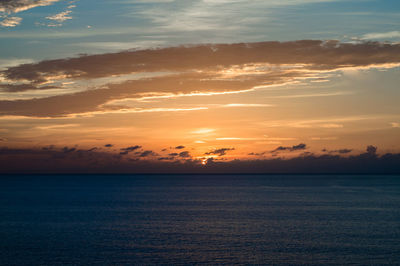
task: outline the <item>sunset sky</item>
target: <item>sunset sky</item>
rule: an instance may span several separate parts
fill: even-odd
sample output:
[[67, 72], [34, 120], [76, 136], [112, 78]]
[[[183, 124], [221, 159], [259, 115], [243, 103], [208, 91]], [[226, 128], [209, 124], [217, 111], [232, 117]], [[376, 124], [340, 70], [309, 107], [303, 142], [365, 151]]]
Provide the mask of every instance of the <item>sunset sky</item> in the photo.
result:
[[366, 152], [375, 154], [400, 153], [400, 2], [396, 0], [188, 0], [106, 0], [92, 1], [30, 0], [1, 0], [0, 5], [0, 158], [23, 163], [23, 159], [55, 157], [59, 153], [79, 161], [82, 156], [107, 156], [125, 162], [145, 161], [205, 164], [209, 161], [256, 160], [325, 155], [347, 157], [365, 153], [367, 145], [379, 149]]

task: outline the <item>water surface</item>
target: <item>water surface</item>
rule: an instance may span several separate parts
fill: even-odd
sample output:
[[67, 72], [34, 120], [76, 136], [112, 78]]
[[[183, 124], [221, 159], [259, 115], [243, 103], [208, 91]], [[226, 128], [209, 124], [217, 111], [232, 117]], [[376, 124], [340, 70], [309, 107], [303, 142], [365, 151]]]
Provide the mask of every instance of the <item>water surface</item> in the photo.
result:
[[400, 176], [309, 175], [53, 175], [17, 176], [0, 176], [0, 265], [120, 265], [137, 264], [141, 265], [158, 264], [230, 264], [307, 265], [333, 264], [372, 265], [400, 265]]

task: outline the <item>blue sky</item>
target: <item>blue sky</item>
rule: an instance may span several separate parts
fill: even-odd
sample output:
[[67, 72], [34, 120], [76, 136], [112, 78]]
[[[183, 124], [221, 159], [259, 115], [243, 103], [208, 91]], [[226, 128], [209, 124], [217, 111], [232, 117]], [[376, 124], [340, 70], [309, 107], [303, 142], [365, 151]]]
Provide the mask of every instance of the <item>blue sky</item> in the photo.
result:
[[[400, 21], [400, 2], [393, 0], [376, 1], [366, 0], [347, 1], [293, 0], [283, 1], [235, 0], [231, 1], [223, 0], [182, 1], [164, 0], [145, 1], [133, 0], [107, 1], [74, 1], [55, 1], [45, 6], [39, 6], [20, 12], [2, 12], [3, 20], [14, 16], [22, 19], [17, 26], [0, 28], [0, 59], [24, 59], [38, 60], [76, 55], [82, 53], [98, 53], [123, 50], [131, 48], [143, 48], [198, 43], [221, 43], [267, 41], [273, 40], [282, 41], [306, 39], [332, 39], [351, 41], [355, 38], [395, 42], [400, 40], [399, 19]], [[47, 18], [68, 11], [65, 21], [52, 20]]]

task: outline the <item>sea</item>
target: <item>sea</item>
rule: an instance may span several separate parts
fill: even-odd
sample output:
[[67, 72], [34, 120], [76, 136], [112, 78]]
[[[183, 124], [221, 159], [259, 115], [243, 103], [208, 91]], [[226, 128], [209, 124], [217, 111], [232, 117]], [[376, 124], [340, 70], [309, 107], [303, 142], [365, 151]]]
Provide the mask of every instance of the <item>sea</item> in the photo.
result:
[[184, 175], [0, 175], [0, 265], [233, 265], [400, 265], [400, 175]]

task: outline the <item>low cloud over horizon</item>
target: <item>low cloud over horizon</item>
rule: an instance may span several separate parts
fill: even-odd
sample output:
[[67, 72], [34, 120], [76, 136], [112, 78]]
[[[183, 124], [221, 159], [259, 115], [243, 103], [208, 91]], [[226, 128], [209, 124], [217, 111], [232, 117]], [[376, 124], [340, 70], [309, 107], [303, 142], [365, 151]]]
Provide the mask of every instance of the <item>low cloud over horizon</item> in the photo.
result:
[[[58, 148], [51, 146], [34, 149], [16, 149], [4, 147], [0, 148], [0, 173], [7, 173], [137, 173], [265, 173], [366, 173], [387, 174], [400, 173], [400, 153], [394, 154], [389, 153], [380, 155], [377, 154], [377, 147], [370, 145], [364, 152], [357, 155], [345, 156], [325, 154], [316, 155], [311, 153], [303, 154], [290, 158], [247, 159], [227, 161], [221, 160], [216, 160], [212, 157], [207, 159], [192, 159], [187, 151], [175, 154], [171, 157], [165, 157], [149, 150], [136, 152], [130, 157], [126, 157], [119, 154], [102, 151], [96, 147], [89, 149], [79, 149], [75, 147], [68, 147]], [[214, 152], [217, 157], [223, 152]], [[146, 160], [149, 155], [154, 160]], [[133, 151], [137, 149], [128, 149]]]

